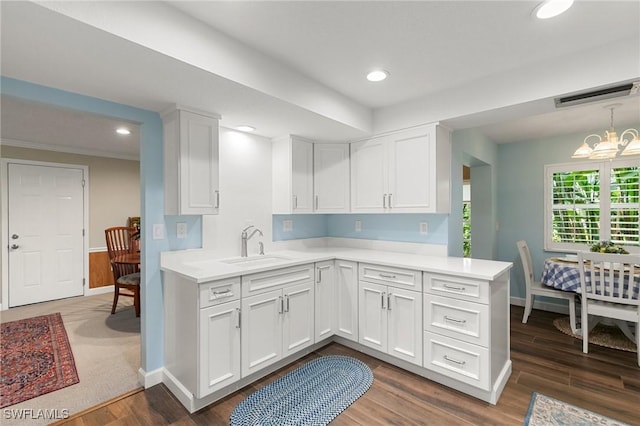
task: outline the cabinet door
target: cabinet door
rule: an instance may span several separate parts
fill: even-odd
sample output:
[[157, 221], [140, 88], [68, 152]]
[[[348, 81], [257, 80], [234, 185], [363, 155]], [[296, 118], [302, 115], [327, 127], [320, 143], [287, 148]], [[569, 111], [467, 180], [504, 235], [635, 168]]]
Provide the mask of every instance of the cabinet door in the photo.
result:
[[242, 333], [241, 338], [242, 346], [242, 378], [275, 362], [282, 358], [282, 329], [283, 299], [281, 290], [275, 290], [269, 292], [243, 298], [242, 303]]
[[387, 333], [386, 286], [361, 281], [359, 284], [359, 342], [362, 344], [384, 352], [387, 350]]
[[240, 379], [240, 301], [235, 301], [213, 306], [200, 310], [199, 329], [199, 367], [197, 397], [201, 398]]
[[422, 342], [423, 333], [422, 326], [422, 313], [423, 309], [422, 298], [422, 294], [418, 292], [390, 287], [388, 287], [387, 302], [388, 326], [388, 353], [393, 356], [421, 366], [423, 361], [422, 354], [423, 347]]
[[292, 209], [293, 213], [309, 213], [313, 211], [313, 144], [310, 142], [292, 139]]
[[337, 260], [335, 263], [335, 289], [336, 293], [335, 302], [336, 309], [335, 316], [336, 320], [335, 333], [340, 336], [358, 342], [358, 268], [355, 262]]
[[388, 200], [389, 212], [422, 212], [435, 211], [435, 174], [436, 162], [433, 136], [430, 132], [431, 127], [423, 128], [391, 135], [388, 147], [389, 196]]
[[320, 144], [316, 143], [314, 146], [314, 195], [315, 211], [325, 213], [344, 213], [349, 212], [350, 207], [349, 202], [350, 185], [349, 164], [349, 144]]
[[314, 284], [310, 280], [308, 283], [300, 284], [283, 289], [284, 310], [283, 321], [283, 358], [302, 349], [314, 343]]
[[370, 140], [353, 143], [351, 145], [351, 211], [364, 213], [371, 212], [383, 212], [386, 204], [387, 171], [386, 166], [385, 138], [375, 138]]
[[331, 336], [334, 332], [336, 319], [334, 310], [336, 297], [335, 294], [335, 272], [334, 261], [318, 262], [315, 268], [316, 269], [315, 284], [315, 343]]
[[219, 206], [219, 167], [218, 163], [219, 157], [218, 120], [186, 111], [180, 111], [180, 164], [179, 171], [180, 210], [179, 214], [217, 214]]

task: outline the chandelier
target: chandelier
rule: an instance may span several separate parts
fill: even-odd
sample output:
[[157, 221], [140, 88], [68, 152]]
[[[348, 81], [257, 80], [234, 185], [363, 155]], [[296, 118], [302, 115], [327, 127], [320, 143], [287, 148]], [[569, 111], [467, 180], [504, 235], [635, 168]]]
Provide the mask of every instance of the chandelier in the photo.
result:
[[[583, 144], [573, 153], [572, 158], [605, 159], [610, 159], [617, 156], [640, 155], [640, 139], [638, 130], [631, 128], [624, 131], [618, 136], [614, 128], [614, 116], [613, 109], [621, 104], [607, 106], [611, 112], [611, 122], [610, 129], [606, 131], [604, 138], [597, 134], [592, 134], [585, 137]], [[598, 138], [592, 149], [587, 142], [587, 141], [593, 138]], [[627, 147], [620, 152], [619, 147]]]

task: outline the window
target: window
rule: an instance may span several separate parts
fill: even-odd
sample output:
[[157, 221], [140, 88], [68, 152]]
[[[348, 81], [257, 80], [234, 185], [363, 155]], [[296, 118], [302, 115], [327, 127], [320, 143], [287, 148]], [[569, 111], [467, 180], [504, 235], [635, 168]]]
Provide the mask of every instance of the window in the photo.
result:
[[640, 218], [639, 214], [640, 200], [640, 163], [637, 159], [550, 165], [545, 166], [545, 250], [585, 250], [587, 246], [601, 240], [610, 240], [625, 247], [633, 252], [640, 252]]

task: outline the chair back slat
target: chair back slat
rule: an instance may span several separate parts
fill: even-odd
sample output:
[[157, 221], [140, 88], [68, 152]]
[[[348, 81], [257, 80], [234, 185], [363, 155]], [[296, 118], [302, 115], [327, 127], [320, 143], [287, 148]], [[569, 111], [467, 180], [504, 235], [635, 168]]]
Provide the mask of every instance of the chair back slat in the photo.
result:
[[522, 240], [517, 242], [517, 245], [523, 266], [524, 276], [525, 274], [525, 282], [527, 290], [531, 287], [534, 280], [533, 277], [534, 273], [533, 272], [532, 258], [526, 241]]
[[585, 297], [606, 302], [634, 305], [640, 305], [638, 297], [638, 288], [640, 284], [640, 255], [630, 254], [615, 254], [592, 252], [578, 252], [579, 269], [581, 284], [581, 294]]
[[134, 235], [137, 229], [133, 227], [121, 227], [112, 227], [105, 229], [105, 236], [108, 254], [113, 272], [114, 280], [116, 280], [122, 276], [130, 274], [138, 271], [137, 265], [131, 264], [115, 263], [113, 261], [115, 257], [126, 254], [133, 253], [135, 248], [134, 241]]

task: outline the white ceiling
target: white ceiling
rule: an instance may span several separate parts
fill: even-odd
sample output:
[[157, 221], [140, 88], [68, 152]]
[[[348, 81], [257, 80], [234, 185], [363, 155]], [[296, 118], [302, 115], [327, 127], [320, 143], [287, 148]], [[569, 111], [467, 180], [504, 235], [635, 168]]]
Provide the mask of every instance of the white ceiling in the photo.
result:
[[[46, 2], [41, 5], [25, 2], [1, 2], [1, 75], [160, 112], [176, 102], [222, 114], [222, 125], [252, 124], [260, 135], [271, 137], [291, 133], [322, 140], [346, 140], [363, 137], [379, 127], [376, 122], [416, 105], [425, 110], [423, 122], [441, 120], [455, 129], [477, 127], [499, 144], [608, 128], [610, 113], [602, 108], [611, 101], [554, 110], [552, 97], [604, 85], [640, 79], [640, 1], [579, 1], [567, 13], [547, 22], [533, 19], [531, 13], [539, 1], [300, 2], [199, 1], [91, 3]], [[2, 138], [83, 146], [89, 149], [130, 155], [132, 147], [109, 135], [116, 123], [72, 112], [63, 118], [64, 109], [35, 105], [14, 98], [2, 96]], [[640, 123], [640, 95], [617, 99], [616, 124], [619, 128]], [[391, 75], [387, 82], [374, 84], [363, 77], [373, 67], [387, 69]], [[104, 130], [96, 131], [86, 124], [93, 121]], [[605, 56], [621, 53], [614, 62]], [[109, 20], [109, 15], [121, 17], [115, 22]]]

